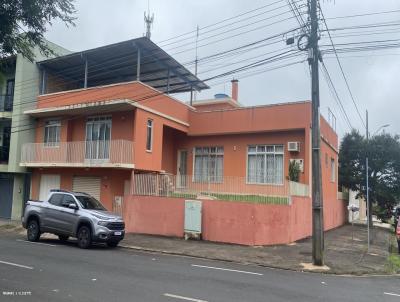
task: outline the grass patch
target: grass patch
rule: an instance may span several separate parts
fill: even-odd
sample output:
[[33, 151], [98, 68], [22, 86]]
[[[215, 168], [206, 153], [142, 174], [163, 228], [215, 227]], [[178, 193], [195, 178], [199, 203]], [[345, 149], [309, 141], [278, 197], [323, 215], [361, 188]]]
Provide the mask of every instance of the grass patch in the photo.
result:
[[190, 193], [178, 192], [171, 192], [169, 196], [170, 197], [180, 198], [191, 199], [195, 199], [197, 198], [197, 194]]
[[0, 229], [7, 229], [5, 230], [10, 229], [16, 228], [16, 226], [11, 224], [3, 224], [5, 225], [0, 225]]
[[[200, 195], [209, 196], [213, 197], [219, 200], [228, 201], [245, 202], [259, 204], [270, 204], [289, 205], [289, 198], [280, 196], [269, 196], [253, 195], [231, 194], [215, 193], [211, 193], [201, 192]], [[177, 192], [171, 192], [169, 197], [181, 198], [190, 199], [197, 199], [198, 195], [193, 193]]]
[[387, 257], [387, 262], [386, 267], [388, 272], [393, 273], [400, 273], [400, 255], [396, 254], [390, 254], [388, 258]]

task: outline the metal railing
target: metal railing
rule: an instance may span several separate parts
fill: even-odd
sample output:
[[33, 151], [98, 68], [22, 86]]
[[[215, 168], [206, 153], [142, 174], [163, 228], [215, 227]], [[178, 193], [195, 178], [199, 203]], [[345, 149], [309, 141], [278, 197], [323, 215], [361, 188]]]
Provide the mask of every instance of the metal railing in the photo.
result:
[[13, 95], [0, 95], [0, 112], [11, 112], [13, 109]]
[[22, 146], [21, 165], [26, 166], [34, 165], [75, 166], [103, 166], [133, 164], [134, 158], [133, 142], [125, 140], [112, 140], [110, 141], [83, 141], [75, 142], [45, 143], [27, 143]]
[[290, 204], [290, 199], [291, 191], [293, 191], [293, 195], [308, 196], [308, 186], [302, 184], [294, 185], [287, 181], [280, 185], [270, 184], [256, 184], [248, 183], [246, 177], [237, 177], [227, 176], [219, 177], [217, 182], [203, 182], [196, 181], [190, 174], [185, 176], [165, 174], [134, 174], [135, 181], [132, 194], [136, 195], [159, 196], [184, 198], [193, 199], [212, 199], [272, 204]]

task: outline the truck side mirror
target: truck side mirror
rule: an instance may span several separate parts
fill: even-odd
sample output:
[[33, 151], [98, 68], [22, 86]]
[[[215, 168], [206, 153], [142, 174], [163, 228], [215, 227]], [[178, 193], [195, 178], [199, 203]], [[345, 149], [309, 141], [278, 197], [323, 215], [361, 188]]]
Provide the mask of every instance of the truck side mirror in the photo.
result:
[[78, 206], [74, 203], [70, 203], [68, 206], [68, 208], [76, 210], [78, 209]]

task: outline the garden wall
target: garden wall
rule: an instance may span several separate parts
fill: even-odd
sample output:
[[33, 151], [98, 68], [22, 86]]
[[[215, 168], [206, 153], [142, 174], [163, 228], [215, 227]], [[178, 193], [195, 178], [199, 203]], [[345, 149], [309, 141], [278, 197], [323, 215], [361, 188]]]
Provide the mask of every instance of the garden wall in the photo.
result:
[[[262, 245], [285, 244], [310, 236], [312, 229], [311, 206], [311, 199], [307, 197], [292, 197], [292, 205], [259, 204], [229, 201], [209, 200], [202, 200], [202, 238], [209, 241], [250, 245]], [[124, 216], [127, 233], [137, 233], [179, 237], [184, 237], [184, 199], [150, 196], [127, 195], [124, 201]], [[338, 201], [331, 205], [325, 205], [325, 228], [329, 229], [345, 223], [346, 213], [345, 201]]]

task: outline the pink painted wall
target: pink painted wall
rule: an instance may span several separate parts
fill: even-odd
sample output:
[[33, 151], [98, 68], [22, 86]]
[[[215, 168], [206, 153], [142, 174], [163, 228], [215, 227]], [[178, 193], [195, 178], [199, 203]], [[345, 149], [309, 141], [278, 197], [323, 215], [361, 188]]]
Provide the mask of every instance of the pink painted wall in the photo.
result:
[[[311, 212], [311, 199], [306, 197], [292, 197], [292, 205], [266, 205], [237, 202], [210, 200], [203, 200], [202, 219], [203, 239], [209, 241], [249, 245], [264, 245], [285, 244], [311, 236], [312, 227]], [[127, 233], [136, 233], [183, 237], [184, 219], [184, 198], [171, 198], [148, 196], [138, 196], [130, 195], [125, 197], [124, 204], [124, 216]], [[328, 218], [326, 225], [326, 230], [343, 224], [346, 220], [346, 208], [343, 201], [338, 201], [325, 208], [325, 212]]]
[[152, 234], [179, 237], [183, 237], [184, 219], [184, 200], [180, 198], [167, 198], [148, 196], [141, 196], [129, 195], [124, 197], [124, 218], [126, 226], [126, 231], [131, 233]]

